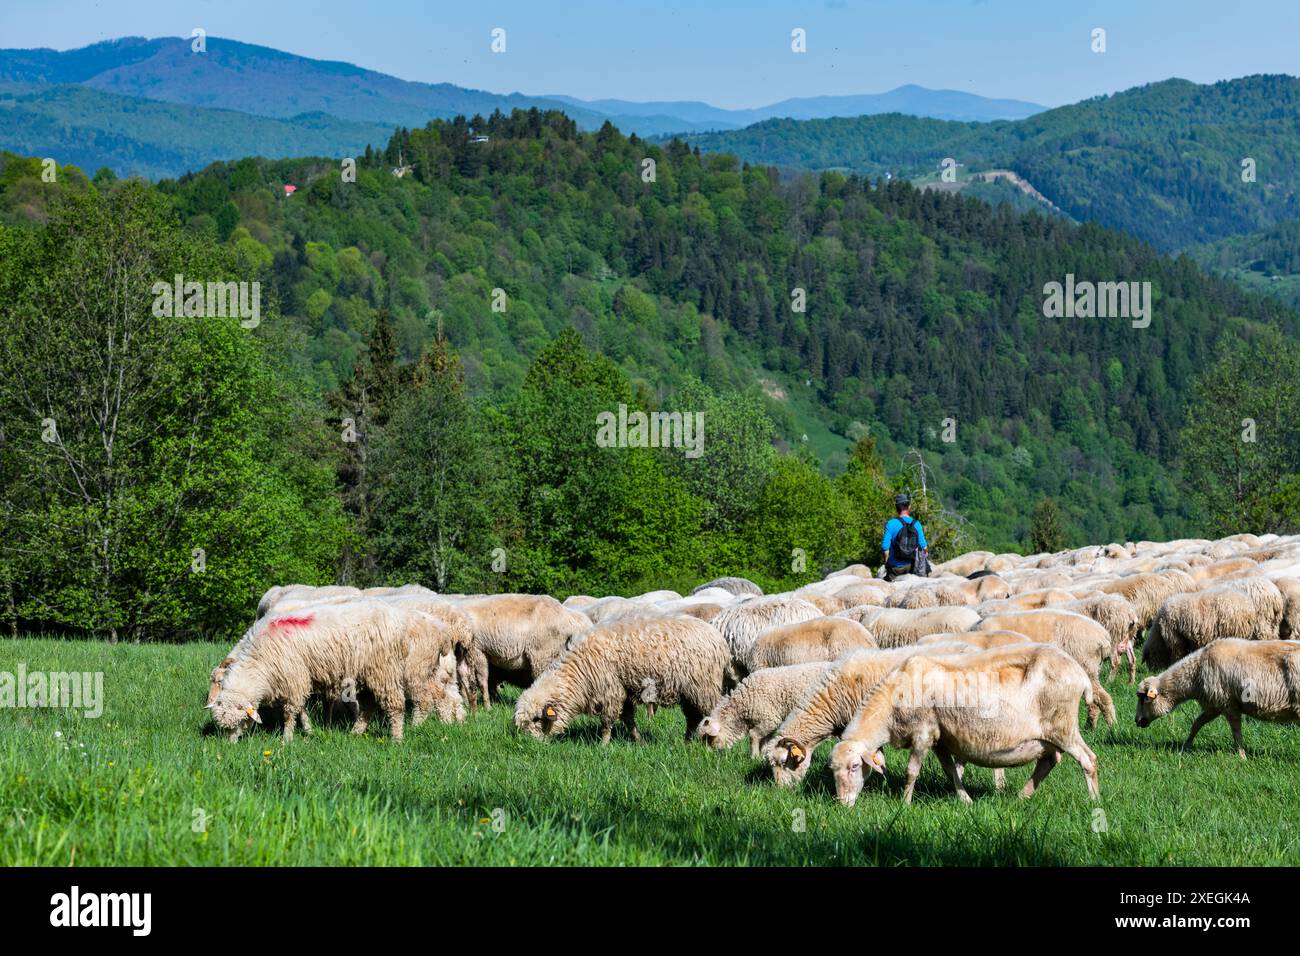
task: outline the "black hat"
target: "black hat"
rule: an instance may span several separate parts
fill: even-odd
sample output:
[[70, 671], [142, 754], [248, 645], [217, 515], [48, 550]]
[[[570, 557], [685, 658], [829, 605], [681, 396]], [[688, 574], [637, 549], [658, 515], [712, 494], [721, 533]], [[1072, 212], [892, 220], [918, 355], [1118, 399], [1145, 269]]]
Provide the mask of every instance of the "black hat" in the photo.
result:
[[898, 494], [895, 498], [895, 504], [897, 509], [901, 509], [909, 506], [911, 502], [909, 496], [906, 494]]

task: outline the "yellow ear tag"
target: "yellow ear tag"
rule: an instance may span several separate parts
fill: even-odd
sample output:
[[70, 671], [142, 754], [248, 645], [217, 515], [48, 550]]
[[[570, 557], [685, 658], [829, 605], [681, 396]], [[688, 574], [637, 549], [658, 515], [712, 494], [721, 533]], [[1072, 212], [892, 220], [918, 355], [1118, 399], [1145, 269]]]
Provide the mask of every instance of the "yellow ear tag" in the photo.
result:
[[256, 714], [256, 709], [251, 705], [246, 708], [246, 714], [250, 717], [254, 717]]
[[556, 712], [553, 707], [548, 706], [545, 708], [544, 715], [549, 719], [553, 719], [557, 716]]
[[1146, 691], [1146, 695], [1148, 699], [1153, 699], [1158, 696], [1158, 692], [1154, 688], [1150, 688]]
[[794, 744], [790, 746], [789, 754], [796, 759], [802, 759], [804, 755], [803, 749], [798, 744]]

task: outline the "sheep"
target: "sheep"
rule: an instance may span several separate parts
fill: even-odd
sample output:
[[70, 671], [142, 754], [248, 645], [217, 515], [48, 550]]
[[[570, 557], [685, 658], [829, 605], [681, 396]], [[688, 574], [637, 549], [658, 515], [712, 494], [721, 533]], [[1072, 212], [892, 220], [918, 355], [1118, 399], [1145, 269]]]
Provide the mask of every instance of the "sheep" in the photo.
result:
[[743, 661], [763, 630], [769, 627], [809, 620], [823, 616], [821, 610], [815, 605], [801, 598], [783, 595], [756, 597], [722, 611], [711, 622], [723, 636], [735, 660]]
[[1172, 595], [1160, 607], [1143, 648], [1143, 661], [1151, 670], [1162, 670], [1183, 657], [1223, 636], [1235, 636], [1255, 640], [1278, 640], [1284, 605], [1283, 596], [1275, 584], [1266, 578], [1254, 577], [1224, 583], [1196, 592]]
[[888, 586], [884, 587], [877, 587], [865, 583], [842, 588], [830, 596], [844, 603], [844, 608], [854, 607], [863, 604], [883, 605], [891, 590]]
[[934, 566], [933, 571], [937, 573], [953, 573], [964, 577], [983, 569], [990, 558], [994, 557], [993, 552], [983, 551], [974, 551], [958, 556]]
[[1191, 570], [1192, 577], [1202, 585], [1211, 584], [1234, 575], [1249, 574], [1254, 574], [1258, 572], [1258, 566], [1257, 562], [1247, 557], [1230, 557], [1213, 563], [1197, 566]]
[[1070, 591], [1059, 588], [1044, 588], [1026, 591], [1022, 591], [1000, 600], [982, 602], [978, 607], [1000, 610], [1030, 610], [1065, 604], [1076, 600], [1075, 595]]
[[977, 649], [968, 644], [954, 643], [858, 652], [835, 662], [822, 678], [812, 685], [771, 735], [772, 739], [761, 751], [772, 771], [775, 782], [782, 786], [790, 786], [802, 779], [818, 746], [827, 739], [842, 732], [874, 686], [887, 674], [913, 656], [977, 653]]
[[1144, 728], [1188, 700], [1196, 700], [1201, 708], [1181, 749], [1189, 751], [1198, 732], [1218, 716], [1223, 716], [1231, 728], [1239, 757], [1247, 760], [1241, 729], [1241, 716], [1248, 715], [1264, 721], [1292, 723], [1300, 720], [1300, 643], [1289, 641], [1253, 641], [1234, 638], [1222, 638], [1189, 654], [1158, 675], [1145, 678], [1138, 687], [1137, 726]]
[[487, 690], [489, 678], [486, 656], [475, 653], [473, 626], [468, 615], [449, 596], [440, 596], [426, 589], [414, 590], [402, 589], [378, 598], [386, 603], [411, 610], [417, 610], [430, 615], [442, 623], [450, 635], [452, 646], [443, 648], [440, 653], [454, 655], [458, 682], [472, 712], [476, 711], [480, 692], [484, 700], [485, 709], [490, 707]]
[[1028, 637], [1018, 632], [1003, 630], [994, 631], [969, 631], [954, 633], [933, 634], [920, 638], [914, 645], [920, 649], [937, 644], [950, 644], [956, 642], [968, 644], [980, 650], [985, 650], [1009, 645], [1031, 643]]
[[409, 691], [416, 704], [414, 723], [418, 726], [430, 709], [437, 708], [444, 719], [454, 719], [456, 701], [447, 692], [444, 654], [440, 653], [450, 639], [444, 626], [427, 615], [394, 607], [379, 601], [362, 599], [346, 604], [320, 604], [289, 614], [269, 613], [258, 626], [243, 654], [230, 666], [217, 697], [210, 705], [215, 722], [236, 740], [254, 723], [262, 723], [257, 708], [264, 703], [281, 703], [285, 716], [283, 735], [286, 743], [292, 740], [295, 722], [314, 686], [339, 689], [349, 680], [368, 686], [389, 719], [394, 740], [403, 738], [405, 700]]
[[1071, 755], [1082, 767], [1091, 799], [1099, 798], [1097, 759], [1078, 731], [1078, 704], [1091, 693], [1090, 679], [1077, 662], [1054, 646], [1007, 646], [968, 656], [937, 658], [914, 656], [880, 681], [853, 718], [830, 756], [839, 801], [852, 807], [863, 786], [864, 756], [873, 770], [884, 775], [883, 745], [911, 749], [902, 801], [910, 804], [925, 754], [933, 749], [962, 803], [972, 802], [962, 783], [958, 762], [998, 768], [1017, 766], [1036, 760], [1035, 770], [1020, 795], [1028, 799], [1056, 765], [1062, 752]]
[[1279, 624], [1279, 639], [1300, 639], [1300, 578], [1286, 577], [1280, 577], [1273, 580], [1283, 598], [1283, 610]]
[[671, 601], [681, 601], [682, 595], [675, 591], [669, 590], [656, 590], [632, 597], [630, 600], [645, 604], [659, 604]]
[[930, 609], [914, 609], [869, 607], [865, 609], [852, 608], [837, 614], [858, 621], [869, 629], [880, 648], [890, 648], [913, 644], [921, 637], [931, 634], [946, 632], [958, 632], [971, 629], [980, 619], [979, 614], [969, 607], [942, 607]]
[[835, 596], [808, 592], [798, 594], [798, 598], [812, 604], [824, 615], [831, 615], [852, 605], [845, 599]]
[[743, 736], [749, 735], [752, 758], [759, 758], [761, 741], [772, 734], [812, 685], [823, 678], [836, 664], [820, 661], [767, 668], [755, 671], [738, 684], [700, 723], [697, 734], [712, 747], [719, 750], [728, 748]]
[[1099, 681], [1100, 662], [1111, 654], [1111, 638], [1105, 628], [1093, 619], [1072, 611], [1049, 608], [989, 615], [980, 620], [973, 630], [1009, 630], [1021, 633], [1036, 643], [1052, 644], [1064, 651], [1081, 665], [1091, 681], [1091, 693], [1088, 699], [1088, 727], [1095, 727], [1099, 714], [1104, 712], [1108, 724], [1113, 726], [1116, 719], [1113, 701]]
[[867, 565], [859, 563], [854, 563], [827, 577], [833, 577], [851, 574], [867, 580], [875, 580], [875, 572]]
[[1191, 575], [1177, 570], [1169, 570], [1157, 573], [1138, 573], [1101, 584], [1099, 590], [1120, 595], [1130, 601], [1139, 616], [1139, 630], [1143, 631], [1150, 627], [1162, 602], [1172, 594], [1196, 591], [1198, 585]]
[[260, 598], [255, 615], [255, 620], [259, 620], [281, 601], [291, 598], [303, 601], [315, 601], [323, 598], [344, 596], [349, 597], [361, 597], [360, 589], [349, 586], [284, 585], [270, 587]]
[[761, 669], [815, 661], [832, 661], [856, 650], [871, 649], [877, 646], [873, 637], [862, 624], [845, 618], [822, 617], [791, 624], [774, 626], [761, 632], [755, 643], [738, 663], [746, 673]]
[[692, 591], [692, 595], [709, 588], [721, 588], [735, 595], [747, 595], [762, 596], [764, 592], [761, 587], [745, 578], [730, 576], [716, 578], [697, 587]]
[[721, 604], [711, 603], [696, 603], [683, 606], [676, 613], [693, 617], [706, 622], [712, 622], [724, 608]]
[[594, 628], [568, 649], [518, 697], [513, 720], [517, 729], [539, 739], [559, 735], [579, 714], [593, 714], [602, 720], [601, 743], [609, 743], [614, 721], [620, 717], [634, 740], [640, 740], [635, 721], [635, 706], [651, 687], [654, 703], [679, 704], [686, 718], [686, 740], [690, 740], [704, 716], [712, 711], [723, 695], [725, 674], [731, 661], [726, 643], [712, 625], [694, 618], [659, 616], [624, 620]]
[[454, 605], [468, 616], [473, 635], [474, 648], [468, 657], [468, 670], [481, 685], [485, 710], [490, 708], [490, 699], [505, 681], [525, 688], [560, 655], [569, 639], [590, 629], [593, 625], [592, 619], [582, 612], [564, 607], [549, 595], [501, 594], [460, 599]]
[[588, 595], [570, 595], [563, 600], [562, 606], [574, 609], [580, 609], [595, 603], [597, 599]]
[[1106, 629], [1111, 638], [1110, 675], [1112, 681], [1119, 668], [1121, 655], [1126, 656], [1129, 663], [1129, 684], [1135, 681], [1136, 670], [1135, 643], [1140, 631], [1138, 615], [1132, 604], [1120, 595], [1103, 593], [1054, 606], [1058, 609], [1080, 613], [1093, 619]]

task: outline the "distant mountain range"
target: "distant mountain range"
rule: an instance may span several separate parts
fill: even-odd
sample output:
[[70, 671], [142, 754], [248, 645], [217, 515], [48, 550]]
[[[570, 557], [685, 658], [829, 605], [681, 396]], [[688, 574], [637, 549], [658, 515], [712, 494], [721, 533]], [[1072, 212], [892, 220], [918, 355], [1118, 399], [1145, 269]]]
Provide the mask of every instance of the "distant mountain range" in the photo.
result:
[[1204, 85], [1176, 78], [1057, 108], [1015, 121], [960, 123], [898, 114], [805, 120], [771, 119], [737, 131], [689, 135], [687, 141], [705, 150], [730, 153], [753, 163], [817, 170], [837, 169], [871, 175], [933, 180], [946, 157], [959, 164], [962, 179], [979, 170], [1010, 170], [1066, 215], [1124, 230], [1170, 252], [1260, 230], [1300, 216], [1300, 78], [1284, 75], [1259, 75]]
[[[645, 136], [736, 129], [770, 117], [810, 118], [892, 112], [965, 121], [1021, 118], [1044, 109], [1036, 104], [907, 86], [882, 94], [795, 99], [752, 110], [727, 110], [699, 102], [640, 103], [617, 100], [584, 101], [573, 97], [491, 93], [443, 83], [431, 84], [408, 81], [343, 62], [318, 60], [218, 37], [206, 37], [206, 53], [193, 53], [189, 39], [128, 37], [69, 51], [42, 49], [0, 50], [0, 73], [5, 111], [0, 114], [0, 148], [69, 158], [65, 161], [153, 177], [178, 175], [216, 161], [255, 153], [271, 157], [317, 154], [338, 155], [385, 143], [394, 126], [422, 127], [431, 119], [533, 108], [562, 110], [584, 129], [596, 129], [608, 120], [625, 132]], [[183, 112], [163, 108], [162, 103], [186, 108]], [[180, 122], [189, 130], [178, 138]]]

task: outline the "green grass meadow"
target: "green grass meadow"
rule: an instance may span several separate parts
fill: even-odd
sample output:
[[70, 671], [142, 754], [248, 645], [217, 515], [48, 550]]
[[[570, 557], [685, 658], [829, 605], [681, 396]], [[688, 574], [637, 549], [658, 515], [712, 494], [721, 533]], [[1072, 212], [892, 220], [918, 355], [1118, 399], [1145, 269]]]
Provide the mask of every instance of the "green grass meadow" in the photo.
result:
[[543, 744], [512, 733], [510, 701], [454, 727], [428, 722], [395, 746], [382, 722], [360, 739], [314, 710], [318, 731], [282, 747], [277, 730], [260, 730], [235, 743], [206, 732], [206, 675], [227, 649], [214, 644], [147, 646], [33, 639], [0, 641], [0, 671], [104, 671], [104, 714], [97, 719], [54, 709], [0, 709], [0, 863], [7, 865], [764, 865], [1271, 865], [1300, 863], [1300, 814], [1296, 813], [1300, 728], [1245, 724], [1249, 763], [1237, 759], [1226, 724], [1218, 721], [1202, 732], [1191, 755], [1176, 752], [1196, 712], [1192, 704], [1142, 732], [1133, 723], [1134, 693], [1125, 682], [1110, 684], [1119, 712], [1118, 726], [1084, 732], [1100, 759], [1102, 800], [1090, 802], [1078, 767], [1067, 757], [1030, 801], [1014, 796], [1030, 768], [1008, 770], [1008, 792], [993, 792], [990, 771], [971, 767], [967, 778], [975, 806], [959, 805], [933, 757], [928, 760], [911, 807], [898, 799], [906, 753], [890, 751], [888, 784], [871, 781], [853, 810], [835, 803], [823, 744], [801, 789], [778, 790], [743, 743], [724, 755], [683, 743], [681, 713], [671, 708], [642, 723], [643, 741], [635, 745], [617, 729], [611, 746], [599, 746], [595, 721], [580, 720], [564, 739]]

